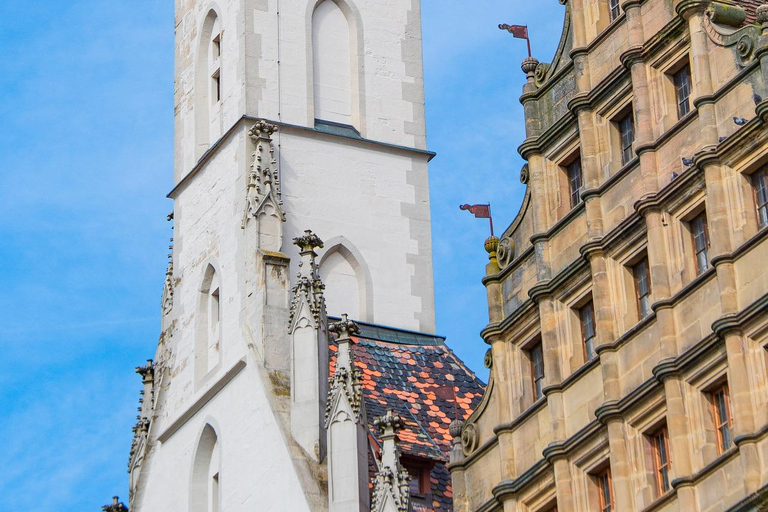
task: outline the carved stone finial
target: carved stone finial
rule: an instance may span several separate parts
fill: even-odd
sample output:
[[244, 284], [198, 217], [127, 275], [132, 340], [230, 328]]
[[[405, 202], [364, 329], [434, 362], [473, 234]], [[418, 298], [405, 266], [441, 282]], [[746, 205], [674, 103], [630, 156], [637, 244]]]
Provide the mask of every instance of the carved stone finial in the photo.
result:
[[495, 236], [491, 236], [486, 239], [484, 246], [487, 253], [488, 252], [491, 258], [495, 258], [499, 242], [499, 238]]
[[407, 512], [410, 508], [410, 493], [409, 488], [410, 476], [407, 470], [400, 466], [396, 432], [404, 426], [401, 418], [390, 409], [385, 415], [375, 419], [374, 424], [381, 432], [382, 440], [381, 458], [379, 465], [379, 470], [373, 480], [372, 512]]
[[374, 426], [379, 429], [380, 433], [385, 436], [395, 434], [405, 426], [400, 416], [395, 413], [389, 408], [384, 416], [381, 416], [374, 419]]
[[250, 129], [248, 133], [252, 139], [270, 139], [273, 133], [277, 131], [277, 126], [268, 122], [263, 119], [258, 119], [255, 123]]
[[304, 236], [296, 237], [293, 239], [293, 243], [300, 248], [300, 252], [303, 253], [313, 251], [317, 248], [324, 248], [323, 241], [319, 237], [310, 230], [304, 230]]
[[756, 10], [756, 19], [757, 23], [763, 25], [764, 29], [768, 22], [768, 4], [763, 4], [758, 6]]
[[522, 61], [521, 68], [530, 81], [534, 79], [536, 69], [539, 64], [539, 62], [536, 58], [532, 57], [527, 57]]
[[[277, 166], [278, 162], [275, 153], [275, 148], [270, 137], [278, 128], [263, 119], [256, 121], [249, 131], [249, 135], [257, 147], [252, 156], [253, 160], [247, 177], [246, 200], [246, 206], [241, 227], [245, 229], [250, 218], [271, 217], [281, 222], [285, 222], [285, 213], [283, 209], [281, 186]], [[278, 250], [281, 243], [280, 239], [274, 244], [277, 248], [266, 248], [270, 250]], [[279, 234], [278, 239], [283, 235]]]
[[449, 432], [453, 439], [453, 444], [460, 443], [461, 433], [464, 423], [465, 422], [459, 419], [455, 419], [450, 423], [449, 428]]
[[338, 335], [339, 340], [349, 339], [351, 335], [356, 335], [360, 333], [360, 329], [355, 321], [348, 319], [348, 314], [342, 314], [340, 321], [330, 324], [328, 330]]
[[107, 512], [128, 512], [128, 508], [120, 501], [118, 496], [113, 496], [113, 502], [110, 504], [102, 506], [102, 511]]
[[294, 238], [293, 243], [300, 248], [301, 260], [299, 264], [300, 269], [297, 281], [292, 290], [293, 297], [290, 309], [289, 322], [289, 332], [293, 333], [299, 319], [297, 315], [302, 308], [302, 303], [307, 303], [313, 318], [315, 328], [319, 328], [321, 321], [325, 325], [325, 305], [324, 292], [325, 286], [320, 278], [316, 259], [317, 255], [314, 251], [315, 248], [323, 248], [323, 241], [310, 230], [305, 230], [304, 236]]
[[148, 359], [146, 365], [136, 367], [135, 372], [141, 375], [144, 381], [152, 380], [154, 376], [154, 364], [152, 359]]

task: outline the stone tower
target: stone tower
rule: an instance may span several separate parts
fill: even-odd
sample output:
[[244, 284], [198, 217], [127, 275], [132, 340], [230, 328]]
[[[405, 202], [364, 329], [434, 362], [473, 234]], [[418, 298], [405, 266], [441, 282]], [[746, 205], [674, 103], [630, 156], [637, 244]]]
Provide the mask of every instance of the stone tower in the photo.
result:
[[220, 510], [327, 510], [324, 416], [328, 377], [326, 313], [408, 330], [434, 333], [434, 314], [427, 162], [434, 155], [426, 150], [419, 0], [176, 0], [175, 131], [174, 211], [174, 237], [163, 297], [162, 333], [154, 362], [140, 368], [145, 387], [129, 463], [132, 511], [181, 510], [212, 512]]

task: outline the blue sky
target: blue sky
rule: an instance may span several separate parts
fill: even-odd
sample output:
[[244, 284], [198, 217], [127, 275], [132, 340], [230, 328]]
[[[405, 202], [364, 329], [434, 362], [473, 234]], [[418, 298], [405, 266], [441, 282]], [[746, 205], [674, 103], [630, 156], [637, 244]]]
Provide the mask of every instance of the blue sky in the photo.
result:
[[[153, 355], [159, 330], [159, 309], [170, 227], [164, 218], [173, 206], [165, 196], [172, 184], [173, 1], [167, 0], [120, 2], [97, 0], [0, 0], [0, 42], [5, 50], [0, 63], [0, 211], [0, 347], [4, 355], [0, 379], [2, 477], [0, 481], [0, 508], [7, 512], [54, 509], [63, 512], [97, 511], [116, 493], [127, 499], [127, 460], [141, 382], [132, 369]], [[555, 2], [422, 0], [429, 148], [439, 154], [430, 167], [438, 330], [469, 366], [485, 378], [482, 360], [486, 347], [478, 334], [487, 322], [485, 292], [480, 282], [487, 256], [482, 247], [488, 224], [458, 210], [458, 204], [491, 201], [498, 232], [511, 223], [524, 191], [517, 178], [522, 161], [515, 150], [524, 137], [519, 97], [524, 77], [518, 65], [525, 56], [525, 43], [495, 28], [499, 22], [529, 24], [535, 57], [549, 61], [559, 40], [564, 8]]]

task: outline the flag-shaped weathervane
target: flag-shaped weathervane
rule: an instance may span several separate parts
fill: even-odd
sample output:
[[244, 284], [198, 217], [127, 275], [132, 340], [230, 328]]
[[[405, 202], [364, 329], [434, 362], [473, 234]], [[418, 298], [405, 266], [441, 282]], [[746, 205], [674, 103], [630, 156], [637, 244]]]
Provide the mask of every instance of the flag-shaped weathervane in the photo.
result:
[[476, 217], [474, 218], [488, 218], [490, 223], [491, 236], [494, 236], [493, 227], [490, 204], [476, 204], [474, 205], [464, 204], [460, 206], [460, 209], [464, 211], [468, 211]]
[[508, 31], [510, 33], [516, 38], [525, 39], [527, 42], [528, 56], [531, 57], [531, 53], [530, 40], [528, 34], [527, 25], [516, 25], [500, 24], [499, 29]]

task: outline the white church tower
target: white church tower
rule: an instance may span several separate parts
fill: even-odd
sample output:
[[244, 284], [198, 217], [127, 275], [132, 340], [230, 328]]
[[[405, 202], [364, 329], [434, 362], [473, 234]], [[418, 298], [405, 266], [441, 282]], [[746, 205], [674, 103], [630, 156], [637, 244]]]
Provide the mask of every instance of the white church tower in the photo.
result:
[[[130, 508], [134, 512], [328, 511], [328, 491], [329, 485], [328, 459], [345, 468], [343, 454], [331, 454], [325, 416], [328, 391], [327, 316], [349, 315], [349, 319], [433, 334], [434, 306], [427, 162], [434, 155], [426, 149], [420, 14], [420, 0], [176, 0], [175, 125], [175, 163], [173, 199], [174, 239], [163, 298], [163, 326], [155, 361], [139, 369], [144, 380], [143, 401], [130, 461]], [[368, 478], [364, 463], [356, 473], [345, 478]]]

